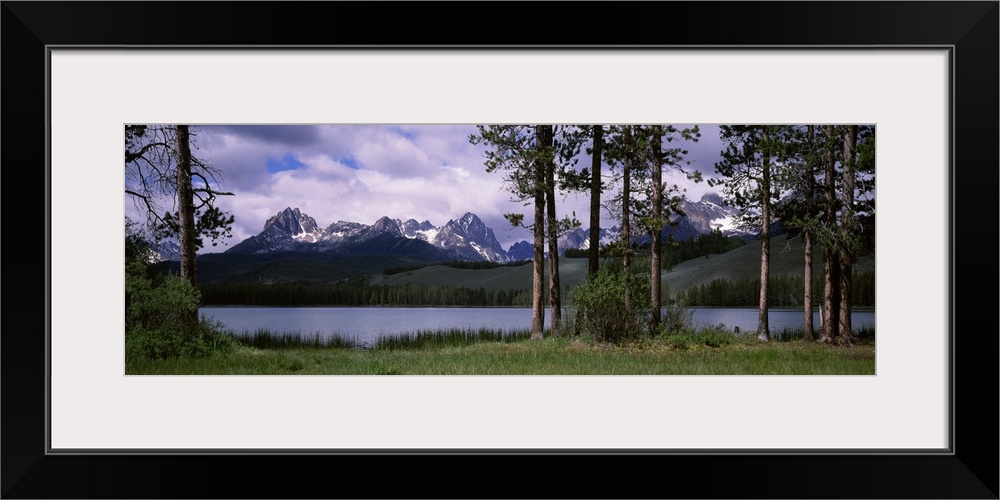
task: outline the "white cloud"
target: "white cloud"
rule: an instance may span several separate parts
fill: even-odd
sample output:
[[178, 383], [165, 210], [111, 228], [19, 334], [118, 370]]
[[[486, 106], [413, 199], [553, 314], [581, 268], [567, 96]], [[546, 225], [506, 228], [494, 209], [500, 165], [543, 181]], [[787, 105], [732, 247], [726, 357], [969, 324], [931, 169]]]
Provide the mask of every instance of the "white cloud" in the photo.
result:
[[457, 176], [461, 178], [467, 178], [471, 176], [470, 172], [466, 169], [462, 167], [451, 166], [447, 165], [443, 165], [439, 168], [448, 171], [452, 174]]
[[[324, 125], [287, 128], [280, 126], [261, 126], [250, 128], [235, 126], [199, 128], [197, 153], [222, 172], [222, 189], [233, 191], [236, 196], [219, 198], [220, 208], [234, 213], [236, 220], [232, 238], [209, 251], [221, 251], [261, 231], [266, 220], [285, 207], [298, 208], [313, 217], [321, 227], [342, 220], [371, 224], [380, 217], [427, 220], [438, 226], [467, 212], [477, 213], [493, 230], [505, 249], [518, 240], [532, 238], [524, 228], [512, 228], [502, 215], [511, 212], [525, 213], [527, 221], [531, 219], [532, 208], [512, 199], [499, 173], [487, 173], [483, 164], [484, 147], [470, 144], [467, 139], [476, 127], [468, 125], [400, 125], [396, 126]], [[575, 214], [585, 228], [589, 225], [589, 193], [572, 193], [559, 196], [558, 207], [559, 217]], [[687, 188], [689, 198], [698, 199], [708, 188], [706, 183], [695, 184], [685, 179], [668, 176], [669, 180]], [[284, 162], [288, 155], [303, 166], [273, 173], [268, 171], [268, 159]], [[609, 226], [617, 223], [602, 210], [602, 225]], [[607, 201], [618, 189], [613, 188], [603, 196]], [[579, 166], [590, 166], [589, 158], [581, 158]]]

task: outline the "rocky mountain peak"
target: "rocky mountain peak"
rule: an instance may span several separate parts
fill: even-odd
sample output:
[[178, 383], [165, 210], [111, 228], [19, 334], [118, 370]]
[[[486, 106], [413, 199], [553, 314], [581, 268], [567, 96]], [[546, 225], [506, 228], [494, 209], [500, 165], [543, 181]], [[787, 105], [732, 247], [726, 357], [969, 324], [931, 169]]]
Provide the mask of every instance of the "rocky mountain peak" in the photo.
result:
[[370, 231], [373, 235], [378, 234], [387, 233], [395, 235], [402, 236], [402, 231], [399, 220], [391, 219], [387, 216], [383, 216], [371, 226]]
[[464, 258], [476, 260], [483, 259], [498, 262], [505, 262], [509, 260], [507, 253], [499, 244], [492, 229], [488, 228], [476, 214], [468, 212], [460, 218], [450, 220], [434, 237], [432, 243], [440, 247], [454, 248]]
[[710, 192], [705, 194], [701, 197], [700, 201], [710, 203], [717, 205], [722, 206], [724, 205], [724, 201], [721, 195], [713, 192]]
[[315, 233], [318, 229], [317, 223], [313, 218], [302, 212], [297, 208], [288, 207], [268, 219], [264, 226], [264, 232], [273, 227], [280, 232], [291, 236]]

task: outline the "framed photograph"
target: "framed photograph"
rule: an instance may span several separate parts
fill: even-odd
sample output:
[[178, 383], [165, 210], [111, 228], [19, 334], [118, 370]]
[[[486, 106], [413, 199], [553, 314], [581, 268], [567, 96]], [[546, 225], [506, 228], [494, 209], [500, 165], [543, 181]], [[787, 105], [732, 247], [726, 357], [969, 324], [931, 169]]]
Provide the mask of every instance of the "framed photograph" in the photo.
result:
[[[491, 486], [481, 496], [886, 497], [998, 498], [996, 462], [996, 431], [975, 422], [997, 422], [996, 393], [996, 342], [995, 319], [968, 305], [996, 299], [995, 264], [996, 251], [959, 229], [996, 213], [997, 157], [998, 3], [656, 3], [672, 19], [713, 19], [668, 30], [642, 9], [652, 4], [608, 5], [591, 14], [581, 7], [561, 21], [577, 26], [607, 25], [607, 31], [553, 45], [504, 41], [507, 22], [549, 33], [553, 19], [524, 17], [513, 5], [480, 4], [452, 42], [441, 37], [446, 6], [369, 4], [115, 4], [4, 2], [3, 12], [5, 88], [3, 160], [11, 186], [43, 185], [45, 198], [9, 192], [8, 222], [45, 214], [45, 238], [8, 238], [8, 256], [37, 257], [46, 273], [37, 293], [9, 294], [4, 350], [3, 496], [300, 497], [317, 481], [288, 485], [288, 475], [309, 461], [336, 469], [368, 487], [345, 497], [480, 496], [424, 480], [429, 467], [443, 467]], [[127, 376], [123, 365], [122, 130], [128, 124], [183, 123], [210, 125], [410, 125], [545, 123], [874, 124], [877, 132], [877, 356], [874, 376]], [[554, 479], [529, 492], [495, 479], [496, 467], [542, 466], [542, 460], [564, 460], [589, 479], [575, 488]], [[45, 319], [35, 328], [12, 320], [26, 311]], [[254, 482], [242, 481], [252, 458]]]

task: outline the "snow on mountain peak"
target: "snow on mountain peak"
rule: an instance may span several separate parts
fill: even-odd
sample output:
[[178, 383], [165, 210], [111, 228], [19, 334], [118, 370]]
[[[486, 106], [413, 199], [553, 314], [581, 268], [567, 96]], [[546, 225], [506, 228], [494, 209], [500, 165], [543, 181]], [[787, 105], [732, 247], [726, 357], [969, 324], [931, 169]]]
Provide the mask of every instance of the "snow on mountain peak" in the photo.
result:
[[297, 208], [288, 207], [267, 220], [264, 226], [264, 232], [273, 227], [273, 231], [277, 231], [291, 236], [295, 239], [301, 241], [316, 242], [323, 232], [317, 225], [313, 218], [302, 212]]
[[708, 203], [719, 206], [723, 206], [724, 202], [723, 198], [718, 193], [710, 192], [703, 195], [700, 201], [704, 203]]

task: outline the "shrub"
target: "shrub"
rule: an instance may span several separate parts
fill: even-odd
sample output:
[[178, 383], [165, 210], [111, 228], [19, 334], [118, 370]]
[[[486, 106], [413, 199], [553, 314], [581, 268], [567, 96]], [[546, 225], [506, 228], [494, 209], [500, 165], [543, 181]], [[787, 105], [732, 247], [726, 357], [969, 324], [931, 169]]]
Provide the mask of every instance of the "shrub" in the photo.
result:
[[162, 359], [180, 357], [202, 357], [210, 354], [229, 351], [236, 346], [235, 340], [219, 332], [218, 326], [202, 319], [194, 329], [186, 329], [176, 325], [161, 325], [157, 327], [147, 327], [141, 324], [125, 331], [125, 360], [148, 359]]
[[144, 267], [141, 272], [136, 264], [132, 263], [127, 269], [126, 278], [126, 308], [125, 315], [126, 329], [131, 326], [159, 327], [165, 325], [178, 325], [197, 312], [200, 301], [200, 295], [197, 289], [186, 280], [176, 276], [166, 276], [159, 285], [145, 275]]
[[735, 343], [736, 339], [734, 334], [722, 328], [716, 327], [710, 327], [695, 331], [690, 329], [681, 330], [663, 337], [663, 341], [668, 345], [676, 349], [691, 349], [697, 346], [703, 346], [717, 348]]
[[[608, 267], [603, 267], [599, 272], [574, 289], [572, 295], [576, 308], [576, 317], [577, 325], [582, 333], [590, 335], [599, 340], [616, 343], [624, 343], [641, 337], [647, 328], [647, 316], [650, 306], [650, 298], [648, 278]], [[630, 301], [627, 307], [625, 301], [626, 291], [629, 291]]]
[[137, 359], [160, 359], [174, 357], [196, 357], [230, 349], [236, 345], [231, 338], [221, 333], [221, 324], [197, 319], [200, 295], [197, 289], [188, 281], [177, 276], [151, 277], [148, 272], [148, 258], [142, 238], [131, 231], [126, 241], [125, 288], [125, 361]]
[[676, 349], [687, 349], [692, 342], [691, 336], [679, 332], [674, 334], [663, 337], [663, 341], [668, 345]]
[[[671, 300], [667, 305], [662, 307], [661, 322], [661, 331], [668, 333], [677, 333], [692, 329], [694, 311], [686, 307], [681, 301], [681, 299]], [[664, 294], [666, 297], [666, 290]]]
[[214, 351], [225, 351], [236, 345], [229, 336], [220, 333], [222, 325], [202, 319], [191, 325], [188, 318], [197, 317], [200, 298], [197, 289], [186, 280], [176, 276], [166, 276], [159, 285], [145, 275], [145, 266], [130, 265], [126, 274], [125, 347], [126, 359], [161, 359], [175, 357], [199, 357], [207, 355]]

